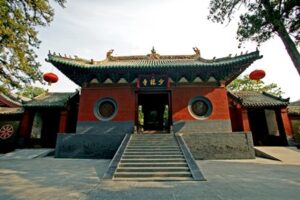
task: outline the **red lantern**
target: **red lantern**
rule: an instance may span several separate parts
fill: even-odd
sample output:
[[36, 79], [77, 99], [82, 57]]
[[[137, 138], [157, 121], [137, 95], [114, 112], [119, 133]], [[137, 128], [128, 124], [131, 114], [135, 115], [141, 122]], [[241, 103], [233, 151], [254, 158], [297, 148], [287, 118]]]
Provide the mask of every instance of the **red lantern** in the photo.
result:
[[259, 81], [260, 79], [264, 78], [266, 74], [264, 70], [255, 70], [251, 72], [249, 76], [250, 79], [253, 80]]
[[43, 79], [50, 84], [52, 83], [56, 83], [58, 80], [58, 76], [55, 74], [51, 72], [47, 73], [46, 72], [43, 76]]

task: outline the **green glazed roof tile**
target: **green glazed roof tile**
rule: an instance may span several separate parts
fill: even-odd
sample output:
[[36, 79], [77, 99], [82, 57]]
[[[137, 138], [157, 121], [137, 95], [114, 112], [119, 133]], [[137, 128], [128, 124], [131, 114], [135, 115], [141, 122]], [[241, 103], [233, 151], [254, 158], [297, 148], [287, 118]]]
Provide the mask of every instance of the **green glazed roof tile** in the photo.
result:
[[256, 60], [261, 58], [259, 51], [255, 51], [248, 54], [211, 60], [201, 58], [199, 54], [189, 55], [171, 55], [161, 56], [157, 54], [153, 54], [158, 57], [153, 58], [153, 55], [139, 56], [121, 56], [115, 57], [110, 55], [105, 60], [99, 61], [88, 60], [79, 58], [69, 58], [65, 56], [58, 56], [54, 54], [49, 54], [47, 61], [50, 62], [72, 80], [76, 83], [80, 85], [85, 82], [88, 82], [94, 78], [97, 78], [101, 83], [107, 78], [111, 78], [113, 74], [118, 74], [121, 78], [125, 78], [129, 72], [135, 78], [142, 74], [163, 74], [167, 75], [173, 79], [176, 79], [175, 74], [179, 74], [180, 77], [188, 76], [191, 81], [192, 76], [200, 77], [204, 77], [208, 74], [220, 80], [230, 81], [236, 77], [242, 72], [251, 64]]
[[46, 93], [36, 97], [32, 100], [23, 104], [24, 107], [51, 107], [51, 108], [55, 107], [62, 108], [60, 107], [65, 107], [70, 98], [72, 98], [78, 92], [73, 93]]
[[250, 108], [256, 108], [275, 107], [284, 107], [288, 106], [289, 102], [289, 99], [283, 99], [264, 92], [263, 93], [248, 91], [240, 91], [238, 92], [228, 92], [228, 95], [238, 102], [243, 106], [241, 107]]

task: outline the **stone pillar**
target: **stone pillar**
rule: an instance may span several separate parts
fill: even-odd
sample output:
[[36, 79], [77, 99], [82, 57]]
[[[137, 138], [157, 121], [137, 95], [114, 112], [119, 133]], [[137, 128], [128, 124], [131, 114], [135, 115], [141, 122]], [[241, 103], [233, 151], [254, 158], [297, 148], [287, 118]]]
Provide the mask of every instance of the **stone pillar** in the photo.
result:
[[288, 115], [287, 108], [282, 108], [280, 111], [284, 129], [286, 135], [287, 141], [289, 145], [294, 143], [293, 142], [292, 139], [293, 139], [292, 128]]
[[57, 132], [61, 133], [65, 133], [67, 130], [66, 131], [67, 127], [67, 123], [68, 113], [66, 110], [64, 110], [60, 112], [60, 118], [59, 127], [59, 131]]

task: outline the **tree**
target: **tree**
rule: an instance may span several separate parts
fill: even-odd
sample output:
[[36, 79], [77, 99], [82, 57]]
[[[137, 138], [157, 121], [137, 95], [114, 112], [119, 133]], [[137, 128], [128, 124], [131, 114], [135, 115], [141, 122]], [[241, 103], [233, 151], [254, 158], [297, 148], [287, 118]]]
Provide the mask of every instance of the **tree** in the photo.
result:
[[26, 97], [31, 98], [31, 99], [42, 94], [46, 92], [47, 91], [42, 88], [33, 86], [29, 86], [27, 87], [26, 87], [16, 93], [16, 94]]
[[[37, 60], [37, 56], [35, 50], [39, 47], [40, 41], [37, 36], [39, 32], [35, 29], [39, 26], [48, 26], [53, 19], [54, 11], [48, 0], [0, 0], [0, 91], [7, 92], [13, 89], [19, 89], [35, 81], [42, 81], [41, 71], [39, 70], [40, 64]], [[64, 7], [66, 0], [55, 0], [60, 6]]]
[[262, 92], [266, 92], [273, 95], [277, 96], [281, 96], [283, 93], [278, 85], [274, 83], [269, 84], [265, 84], [262, 80], [257, 81], [255, 80], [251, 80], [248, 75], [246, 75], [242, 78], [238, 78], [231, 82], [227, 87], [228, 90], [231, 91], [249, 91]]
[[276, 34], [280, 37], [291, 59], [300, 76], [300, 55], [297, 48], [300, 44], [300, 0], [210, 0], [210, 12], [208, 18], [214, 22], [223, 23], [227, 21], [230, 22], [239, 9], [244, 6], [245, 10], [240, 16], [240, 20], [238, 24], [237, 38], [241, 43], [247, 40], [255, 41], [259, 44], [268, 40]]

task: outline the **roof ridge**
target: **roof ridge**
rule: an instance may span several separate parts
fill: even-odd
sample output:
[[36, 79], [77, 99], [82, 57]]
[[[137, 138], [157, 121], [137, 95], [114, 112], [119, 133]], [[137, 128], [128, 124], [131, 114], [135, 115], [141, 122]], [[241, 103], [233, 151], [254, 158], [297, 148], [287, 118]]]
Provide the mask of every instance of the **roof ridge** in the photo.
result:
[[280, 96], [276, 96], [271, 94], [264, 91], [263, 90], [262, 94], [275, 99], [278, 100], [286, 102], [289, 102], [290, 98], [283, 98]]
[[208, 59], [202, 58], [200, 54], [197, 53], [193, 54], [166, 55], [162, 55], [155, 53], [156, 54], [139, 55], [135, 55], [113, 56], [112, 54], [113, 50], [110, 50], [107, 54], [105, 59], [96, 61], [93, 59], [88, 60], [90, 59], [81, 58], [75, 55], [73, 59], [70, 55], [68, 56], [65, 54], [63, 57], [59, 52], [58, 56], [55, 52], [51, 53], [50, 50], [48, 54], [48, 59], [45, 61], [49, 62], [51, 57], [54, 57], [67, 60], [70, 61], [77, 61], [82, 62], [85, 64], [100, 64], [104, 62], [124, 61], [137, 60], [168, 60], [166, 59], [175, 60], [193, 60], [197, 61], [208, 62], [208, 63], [213, 62], [224, 61], [234, 59], [238, 59], [250, 56], [254, 54], [258, 56], [262, 59], [262, 55], [260, 56], [259, 55], [259, 51], [257, 50], [254, 51], [249, 53], [244, 54], [236, 55], [232, 57], [231, 54], [225, 57]]

